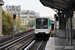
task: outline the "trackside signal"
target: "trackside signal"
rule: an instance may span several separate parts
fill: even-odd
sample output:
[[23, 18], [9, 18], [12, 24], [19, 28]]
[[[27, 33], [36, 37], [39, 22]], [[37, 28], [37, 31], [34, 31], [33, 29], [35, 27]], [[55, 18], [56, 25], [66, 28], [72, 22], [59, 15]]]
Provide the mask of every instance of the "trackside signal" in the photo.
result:
[[54, 17], [56, 21], [58, 21], [58, 17], [55, 13], [54, 16]]

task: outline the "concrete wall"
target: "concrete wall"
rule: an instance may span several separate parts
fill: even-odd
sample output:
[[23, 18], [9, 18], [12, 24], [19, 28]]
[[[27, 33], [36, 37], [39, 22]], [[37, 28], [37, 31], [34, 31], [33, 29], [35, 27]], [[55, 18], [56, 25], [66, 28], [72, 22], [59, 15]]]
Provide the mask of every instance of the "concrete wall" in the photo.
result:
[[0, 36], [2, 36], [2, 6], [0, 6]]

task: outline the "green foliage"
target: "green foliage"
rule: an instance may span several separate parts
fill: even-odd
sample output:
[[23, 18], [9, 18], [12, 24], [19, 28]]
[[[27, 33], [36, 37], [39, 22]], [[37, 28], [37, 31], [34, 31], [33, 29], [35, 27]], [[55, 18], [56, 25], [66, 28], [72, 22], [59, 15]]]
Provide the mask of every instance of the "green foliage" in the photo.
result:
[[2, 8], [2, 15], [5, 16], [5, 12]]
[[16, 23], [18, 28], [20, 28], [20, 25], [23, 21], [23, 19], [19, 17], [16, 17]]
[[5, 36], [6, 35], [12, 34], [13, 28], [13, 23], [12, 25], [13, 20], [12, 16], [10, 16], [7, 12], [6, 14], [4, 10], [2, 10], [2, 16], [3, 14], [2, 19], [2, 32]]
[[27, 27], [33, 27], [34, 25], [34, 20], [30, 20], [27, 25]]
[[27, 27], [22, 26], [19, 30], [27, 30]]
[[[2, 32], [4, 35], [8, 35], [13, 33], [13, 17], [9, 14], [4, 12], [6, 11], [2, 10]], [[15, 23], [16, 28], [17, 26], [16, 21]]]
[[[2, 32], [4, 35], [8, 35], [13, 33], [13, 18], [10, 14], [6, 13], [5, 12], [2, 8]], [[21, 18], [17, 17], [16, 16], [15, 22], [16, 30], [18, 26], [19, 27], [20, 27], [20, 23], [21, 24], [23, 20]], [[26, 30], [28, 28], [21, 28], [22, 30]]]

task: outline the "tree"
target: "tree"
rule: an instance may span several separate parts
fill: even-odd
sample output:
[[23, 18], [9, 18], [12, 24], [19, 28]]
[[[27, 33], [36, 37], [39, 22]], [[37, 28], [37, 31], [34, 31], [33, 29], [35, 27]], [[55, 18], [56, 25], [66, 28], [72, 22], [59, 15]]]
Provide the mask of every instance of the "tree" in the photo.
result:
[[13, 30], [12, 23], [13, 22], [12, 19], [13, 19], [12, 16], [10, 16], [7, 12], [6, 14], [4, 10], [2, 10], [2, 16], [3, 14], [2, 19], [2, 31], [4, 35], [11, 34], [12, 34], [12, 28]]
[[[13, 17], [9, 14], [4, 12], [6, 11], [2, 10], [2, 32], [4, 35], [8, 35], [13, 33]], [[17, 26], [16, 22], [15, 25]]]
[[22, 28], [21, 26], [19, 30], [23, 30], [23, 31], [27, 30], [27, 27], [22, 26]]
[[27, 25], [27, 27], [33, 27], [34, 25], [34, 20], [30, 20]]
[[23, 21], [23, 19], [19, 17], [16, 17], [16, 23], [18, 28], [20, 28], [20, 25]]

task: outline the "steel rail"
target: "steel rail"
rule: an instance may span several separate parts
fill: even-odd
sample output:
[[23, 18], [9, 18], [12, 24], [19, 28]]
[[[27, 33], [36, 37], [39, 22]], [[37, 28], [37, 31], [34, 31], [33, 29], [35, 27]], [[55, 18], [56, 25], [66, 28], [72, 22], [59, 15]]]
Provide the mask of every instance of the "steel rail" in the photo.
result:
[[22, 50], [43, 50], [41, 49], [45, 50], [46, 41], [43, 40], [39, 41], [35, 41], [37, 40], [34, 41], [29, 45], [25, 48]]
[[31, 44], [27, 46], [24, 50], [28, 50], [32, 47], [36, 40], [34, 40]]
[[24, 50], [24, 48], [30, 44], [32, 40], [33, 37], [31, 38], [24, 43], [23, 45], [16, 49], [17, 50]]
[[24, 39], [21, 40], [12, 45], [5, 49], [6, 50], [7, 50], [18, 44], [24, 40], [25, 40], [30, 37], [32, 37], [33, 34], [29, 36], [24, 38]]
[[37, 49], [38, 50], [39, 50], [43, 42], [43, 39]]
[[[27, 31], [26, 33], [13, 39], [6, 41], [0, 44], [0, 47], [4, 45], [13, 41], [27, 34]], [[31, 30], [30, 32], [32, 32]], [[28, 33], [29, 33], [29, 32], [28, 31]]]
[[11, 42], [7, 44], [0, 47], [0, 49], [2, 49], [18, 41], [32, 34], [33, 33], [26, 35], [22, 37]]

